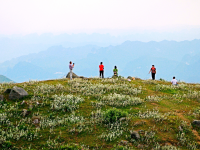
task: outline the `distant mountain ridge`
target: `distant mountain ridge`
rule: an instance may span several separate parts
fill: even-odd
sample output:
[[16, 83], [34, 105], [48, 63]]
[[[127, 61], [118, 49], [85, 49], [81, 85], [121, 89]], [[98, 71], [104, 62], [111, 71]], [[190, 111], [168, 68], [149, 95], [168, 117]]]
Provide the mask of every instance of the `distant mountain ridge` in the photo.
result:
[[12, 80], [2, 75], [0, 75], [0, 83], [4, 83], [13, 82]]
[[69, 70], [68, 66], [70, 61], [75, 62], [74, 72], [78, 75], [87, 76], [85, 77], [95, 76], [99, 76], [99, 70], [98, 66], [100, 62], [103, 62], [105, 67], [105, 77], [111, 77], [113, 73], [112, 71], [115, 65], [117, 66], [119, 71], [119, 75], [126, 76], [134, 76], [146, 79], [151, 77], [148, 73], [153, 63], [157, 69], [156, 79], [162, 78], [167, 80], [171, 80], [172, 76], [176, 76], [178, 80], [189, 82], [200, 82], [200, 74], [199, 70], [200, 62], [200, 40], [186, 41], [177, 42], [175, 41], [164, 41], [158, 42], [151, 41], [151, 42], [128, 41], [116, 46], [100, 47], [93, 45], [91, 45], [73, 48], [66, 48], [61, 45], [48, 48], [46, 51], [38, 52], [40, 53], [22, 56], [0, 64], [0, 73], [12, 79], [17, 82], [27, 81], [30, 79], [36, 79], [40, 80], [60, 78], [66, 75]]

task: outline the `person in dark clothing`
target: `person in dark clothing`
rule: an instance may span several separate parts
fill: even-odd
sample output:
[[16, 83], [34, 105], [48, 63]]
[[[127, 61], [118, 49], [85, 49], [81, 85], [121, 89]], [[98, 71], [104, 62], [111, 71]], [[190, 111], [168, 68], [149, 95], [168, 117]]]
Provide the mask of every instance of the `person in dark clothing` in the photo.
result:
[[149, 72], [150, 73], [151, 71], [152, 76], [152, 80], [155, 80], [156, 69], [153, 64], [152, 67]]
[[104, 78], [104, 66], [102, 61], [99, 66], [100, 76], [100, 78]]

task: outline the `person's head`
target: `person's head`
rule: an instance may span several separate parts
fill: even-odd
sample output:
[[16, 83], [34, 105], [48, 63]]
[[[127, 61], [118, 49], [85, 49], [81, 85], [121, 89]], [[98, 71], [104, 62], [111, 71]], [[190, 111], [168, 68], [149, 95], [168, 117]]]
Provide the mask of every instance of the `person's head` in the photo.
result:
[[116, 69], [117, 69], [117, 66], [113, 67]]
[[71, 60], [69, 63], [72, 64]]
[[172, 78], [175, 79], [175, 76]]
[[103, 63], [104, 62], [100, 62], [101, 66]]
[[151, 66], [154, 68], [154, 65]]

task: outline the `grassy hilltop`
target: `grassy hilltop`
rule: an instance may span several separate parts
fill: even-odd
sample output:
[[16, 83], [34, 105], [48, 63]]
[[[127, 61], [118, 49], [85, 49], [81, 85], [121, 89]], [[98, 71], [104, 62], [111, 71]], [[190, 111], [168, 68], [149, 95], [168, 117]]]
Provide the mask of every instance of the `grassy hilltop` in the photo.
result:
[[[0, 149], [70, 149], [155, 149], [159, 150], [196, 149], [200, 149], [200, 128], [192, 124], [193, 120], [200, 120], [200, 84], [192, 84], [180, 83], [179, 86], [171, 86], [170, 82], [162, 81], [138, 80], [128, 81], [124, 79], [97, 79], [76, 79], [72, 81], [66, 79], [43, 81], [31, 81], [17, 84], [13, 83], [5, 84], [0, 84], [0, 95], [4, 95], [4, 101], [0, 102]], [[8, 100], [8, 94], [3, 93], [7, 88], [11, 88], [14, 86], [23, 87], [30, 95], [18, 100]], [[136, 139], [130, 134], [134, 131], [138, 132], [140, 137]], [[27, 113], [23, 113], [23, 109], [27, 109]], [[39, 121], [34, 123], [35, 119]]]

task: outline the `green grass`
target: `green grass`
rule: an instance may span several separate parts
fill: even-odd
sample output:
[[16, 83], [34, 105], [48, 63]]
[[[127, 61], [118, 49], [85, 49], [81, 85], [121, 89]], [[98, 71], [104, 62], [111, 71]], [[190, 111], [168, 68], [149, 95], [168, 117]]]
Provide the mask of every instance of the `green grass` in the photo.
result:
[[[200, 119], [200, 105], [199, 101], [200, 91], [199, 85], [182, 83], [177, 87], [171, 86], [169, 82], [164, 81], [136, 80], [129, 82], [123, 79], [89, 79], [85, 80], [77, 79], [70, 81], [67, 79], [59, 79], [61, 80], [37, 81], [32, 81], [21, 83], [0, 84], [0, 94], [4, 95], [6, 100], [0, 103], [0, 148], [3, 149], [199, 149], [200, 147], [200, 128], [191, 125], [192, 121]], [[3, 93], [7, 88], [11, 88], [17, 86], [24, 88], [30, 95], [18, 100], [8, 100], [8, 94]], [[130, 133], [132, 131], [138, 131], [140, 138], [139, 140], [132, 139]], [[58, 98], [62, 98], [67, 103], [67, 107], [56, 102], [56, 99], [62, 100]], [[39, 124], [33, 124], [33, 116], [40, 116]], [[22, 115], [22, 109], [26, 109], [30, 112], [25, 116]], [[135, 97], [141, 98], [141, 103], [134, 103]], [[118, 104], [114, 108], [113, 100]], [[68, 95], [72, 95], [73, 99], [70, 99]], [[125, 144], [120, 141], [125, 140]], [[115, 97], [111, 94], [116, 93]], [[151, 95], [150, 99], [146, 98]], [[83, 101], [79, 101], [80, 97]], [[39, 101], [39, 105], [35, 104]], [[126, 101], [126, 105], [122, 104]], [[53, 95], [58, 95], [57, 98]], [[57, 109], [58, 105], [61, 108]], [[21, 104], [23, 100], [25, 103]]]

